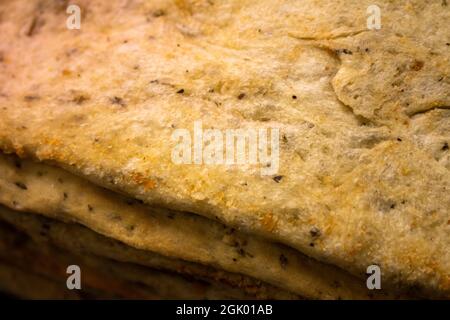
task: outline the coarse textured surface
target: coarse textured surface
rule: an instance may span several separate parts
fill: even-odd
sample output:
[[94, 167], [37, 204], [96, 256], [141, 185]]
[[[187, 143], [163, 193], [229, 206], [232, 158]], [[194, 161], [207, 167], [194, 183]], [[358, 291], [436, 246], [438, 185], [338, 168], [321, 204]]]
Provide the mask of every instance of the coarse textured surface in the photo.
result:
[[[200, 214], [285, 243], [314, 258], [335, 264], [360, 276], [370, 264], [380, 264], [385, 281], [415, 288], [426, 293], [450, 296], [450, 223], [449, 121], [450, 57], [449, 8], [446, 1], [378, 1], [382, 14], [382, 30], [369, 32], [366, 27], [366, 9], [373, 1], [255, 0], [224, 1], [190, 0], [158, 1], [79, 1], [83, 13], [82, 30], [66, 30], [64, 2], [16, 0], [0, 3], [0, 149], [60, 165], [96, 183], [150, 203]], [[280, 127], [281, 135], [279, 179], [260, 175], [259, 165], [246, 166], [176, 165], [170, 160], [174, 144], [170, 138], [174, 128], [192, 129], [194, 121], [200, 119], [204, 127], [221, 129]]]
[[[365, 288], [365, 279], [357, 279], [338, 269], [313, 260], [287, 247], [275, 244], [258, 237], [248, 235], [215, 222], [195, 215], [148, 207], [98, 187], [61, 169], [47, 165], [5, 156], [0, 154], [0, 172], [4, 172], [0, 179], [0, 203], [16, 210], [31, 212], [68, 222], [73, 221], [82, 224], [96, 232], [118, 240], [128, 245], [109, 241], [83, 228], [56, 223], [51, 229], [49, 223], [43, 223], [46, 233], [52, 234], [59, 243], [63, 242], [72, 252], [74, 245], [92, 249], [95, 254], [151, 266], [176, 269], [180, 272], [206, 276], [241, 287], [248, 292], [255, 288], [259, 296], [264, 297], [264, 286], [260, 286], [237, 274], [244, 274], [296, 293], [304, 297], [318, 299], [363, 299], [371, 297], [385, 297], [386, 292], [374, 294]], [[0, 207], [0, 218], [24, 228], [30, 233], [40, 228], [39, 219], [30, 217], [26, 214]], [[198, 264], [187, 263], [188, 260], [216, 268], [205, 268]], [[216, 269], [236, 273], [230, 274]], [[154, 252], [164, 255], [158, 257]]]

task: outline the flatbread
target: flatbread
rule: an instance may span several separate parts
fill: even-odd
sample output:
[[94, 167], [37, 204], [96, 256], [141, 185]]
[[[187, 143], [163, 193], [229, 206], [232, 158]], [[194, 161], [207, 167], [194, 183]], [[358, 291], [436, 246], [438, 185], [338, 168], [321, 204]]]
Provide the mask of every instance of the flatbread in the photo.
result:
[[[97, 293], [97, 298], [156, 299], [246, 299], [255, 297], [247, 294], [240, 290], [217, 282], [210, 283], [175, 274], [142, 267], [128, 263], [123, 263], [99, 257], [85, 252], [83, 255], [60, 250], [48, 243], [36, 243], [23, 234], [1, 225], [0, 244], [1, 248], [0, 255], [0, 260], [33, 274], [58, 282], [57, 288], [62, 289], [59, 298], [74, 296], [89, 297], [90, 292]], [[81, 278], [82, 290], [72, 292], [67, 289], [66, 282], [68, 276], [66, 272], [67, 267], [74, 264], [79, 265], [81, 272]]]
[[[85, 14], [81, 30], [66, 29], [64, 10], [52, 1], [14, 1], [1, 4], [0, 123], [0, 149], [56, 164], [98, 184], [152, 204], [194, 213], [279, 241], [321, 261], [334, 264], [357, 275], [363, 274], [369, 265], [380, 264], [385, 282], [417, 288], [425, 293], [450, 296], [449, 212], [450, 202], [450, 174], [448, 170], [448, 119], [445, 112], [449, 105], [449, 8], [444, 1], [379, 1], [383, 19], [381, 31], [366, 30], [367, 10], [372, 1], [346, 0], [329, 2], [256, 0], [216, 2], [201, 0], [93, 2], [78, 1]], [[261, 176], [262, 164], [246, 166], [176, 165], [170, 157], [175, 144], [170, 140], [175, 128], [191, 130], [196, 120], [202, 120], [203, 126], [220, 130], [240, 128], [281, 128], [280, 167], [276, 176]], [[444, 122], [437, 128], [433, 128], [433, 116]]]
[[0, 292], [7, 295], [12, 298], [29, 299], [63, 299], [78, 300], [82, 299], [78, 292], [72, 292], [67, 289], [63, 290], [60, 285], [56, 282], [47, 278], [19, 269], [0, 260]]
[[[228, 228], [216, 222], [194, 215], [145, 206], [98, 187], [61, 169], [27, 160], [20, 160], [14, 157], [8, 157], [0, 154], [0, 169], [4, 174], [0, 178], [0, 203], [17, 210], [41, 214], [55, 219], [82, 224], [98, 233], [120, 241], [134, 248], [140, 249], [140, 254], [126, 246], [109, 243], [82, 228], [77, 236], [66, 238], [69, 227], [59, 224], [58, 241], [69, 243], [83, 239], [103, 255], [121, 256], [125, 255], [130, 259], [140, 259], [141, 263], [163, 266], [173, 265], [177, 269], [188, 271], [186, 263], [180, 265], [175, 259], [196, 262], [213, 267], [213, 270], [199, 270], [198, 266], [188, 265], [193, 268], [191, 272], [221, 278], [220, 273], [213, 272], [215, 268], [222, 270], [255, 278], [308, 298], [345, 299], [357, 298], [362, 299], [379, 296], [383, 297], [386, 291], [376, 295], [367, 289], [364, 279], [358, 279], [335, 267], [317, 262], [291, 249], [239, 231]], [[26, 225], [30, 223], [26, 216], [0, 207], [0, 216], [15, 225]], [[151, 251], [173, 259], [164, 258], [152, 256]], [[251, 288], [253, 284], [243, 281], [243, 288]], [[227, 279], [237, 285], [243, 279]], [[40, 230], [40, 226], [35, 226], [31, 229]], [[150, 251], [143, 256], [143, 250]]]
[[162, 256], [149, 251], [137, 250], [127, 246], [120, 242], [104, 237], [76, 224], [67, 224], [35, 215], [18, 212], [14, 212], [0, 208], [0, 219], [7, 222], [28, 235], [37, 243], [41, 243], [45, 246], [52, 245], [80, 256], [87, 254], [102, 257], [116, 261], [125, 262], [152, 268], [152, 269], [170, 271], [199, 281], [222, 284], [226, 287], [241, 289], [241, 295], [262, 299], [298, 299], [299, 296], [271, 286], [254, 279], [237, 274], [233, 274], [197, 264]]

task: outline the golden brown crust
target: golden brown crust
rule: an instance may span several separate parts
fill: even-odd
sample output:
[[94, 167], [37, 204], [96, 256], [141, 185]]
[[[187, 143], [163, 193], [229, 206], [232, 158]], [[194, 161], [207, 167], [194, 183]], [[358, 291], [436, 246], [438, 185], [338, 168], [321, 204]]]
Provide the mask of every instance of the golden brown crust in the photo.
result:
[[[5, 151], [54, 163], [85, 177], [96, 183], [151, 203], [200, 214], [287, 244], [308, 255], [360, 274], [372, 263], [381, 264], [385, 280], [411, 286], [419, 285], [427, 292], [450, 295], [449, 223], [450, 179], [445, 144], [449, 139], [448, 118], [439, 113], [433, 114], [443, 121], [441, 134], [425, 133], [433, 142], [414, 133], [430, 125], [415, 127], [422, 114], [449, 107], [449, 9], [440, 1], [379, 1], [384, 23], [381, 31], [367, 31], [365, 10], [372, 1], [344, 0], [326, 4], [320, 1], [229, 1], [222, 3], [192, 0], [171, 1], [128, 1], [126, 6], [108, 1], [79, 1], [86, 13], [81, 32], [65, 30], [63, 14], [53, 8], [35, 12], [35, 3], [28, 1], [2, 2], [0, 10], [9, 12], [0, 24], [2, 61], [0, 65], [0, 147]], [[220, 129], [246, 127], [280, 127], [286, 139], [280, 150], [280, 183], [259, 174], [259, 167], [240, 167], [175, 165], [170, 157], [173, 146], [169, 141], [174, 127], [190, 129], [197, 119], [202, 119], [204, 125]], [[46, 20], [38, 29], [21, 30], [31, 19]], [[321, 229], [321, 238], [311, 246], [313, 228]], [[156, 10], [164, 10], [165, 15], [150, 15]], [[441, 151], [430, 145], [442, 144]], [[241, 93], [246, 93], [246, 99], [238, 99]]]
[[[71, 251], [75, 247], [86, 247], [85, 242], [97, 254], [113, 258], [167, 269], [173, 267], [181, 272], [212, 277], [220, 281], [226, 281], [235, 286], [243, 285], [243, 289], [255, 287], [259, 295], [263, 295], [264, 287], [241, 274], [266, 282], [308, 298], [341, 299], [364, 299], [373, 296], [366, 288], [364, 279], [358, 279], [335, 267], [322, 264], [291, 249], [233, 229], [196, 215], [149, 207], [100, 188], [59, 168], [6, 156], [0, 154], [0, 169], [4, 174], [0, 179], [0, 203], [17, 210], [31, 212], [67, 222], [67, 225], [55, 223], [49, 233]], [[35, 233], [40, 229], [39, 218], [33, 218], [27, 214], [0, 208], [0, 216], [4, 219]], [[104, 238], [84, 228], [77, 228], [69, 222], [77, 222], [107, 237], [121, 241], [127, 245]], [[379, 295], [374, 293], [373, 297], [385, 297], [386, 291]], [[66, 237], [70, 230], [75, 236]]]

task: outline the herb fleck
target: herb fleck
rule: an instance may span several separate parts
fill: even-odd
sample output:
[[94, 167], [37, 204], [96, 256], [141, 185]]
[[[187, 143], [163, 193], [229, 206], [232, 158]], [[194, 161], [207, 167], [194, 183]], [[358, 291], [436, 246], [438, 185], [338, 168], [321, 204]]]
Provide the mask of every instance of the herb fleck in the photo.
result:
[[22, 165], [19, 159], [14, 159], [14, 164], [16, 168], [21, 169], [22, 167]]
[[282, 254], [281, 254], [279, 258], [279, 261], [282, 268], [285, 269], [288, 263], [288, 261], [287, 257]]
[[175, 213], [171, 212], [166, 216], [170, 219], [174, 219], [175, 217]]
[[126, 105], [122, 98], [118, 97], [119, 96], [114, 96], [114, 97], [110, 99], [111, 103], [122, 106], [123, 107], [127, 106]]
[[277, 183], [279, 183], [283, 178], [284, 177], [280, 175], [278, 176], [273, 177], [273, 180]]
[[27, 101], [32, 101], [40, 99], [40, 97], [36, 95], [26, 95], [25, 97], [24, 95], [24, 100]]
[[27, 190], [28, 189], [27, 187], [24, 183], [20, 182], [15, 182], [15, 185], [19, 188], [23, 190]]
[[415, 71], [419, 71], [423, 68], [424, 64], [424, 62], [423, 61], [415, 60], [414, 60], [411, 66], [411, 69]]
[[320, 237], [321, 233], [320, 229], [314, 226], [314, 228], [313, 226], [310, 230], [310, 235], [315, 238]]
[[37, 29], [38, 25], [38, 19], [39, 19], [36, 15], [32, 20], [30, 25], [26, 33], [27, 36], [30, 37], [34, 35]]
[[351, 50], [347, 49], [344, 49], [340, 50], [340, 51], [345, 54], [352, 55], [353, 53]]
[[108, 216], [108, 218], [114, 221], [121, 221], [122, 219], [123, 218], [119, 215], [115, 213], [109, 213]]
[[86, 101], [90, 99], [86, 96], [82, 95], [78, 95], [71, 101], [79, 105], [83, 104]]
[[235, 233], [235, 229], [233, 228], [231, 228], [227, 230], [226, 233], [228, 235], [234, 234]]

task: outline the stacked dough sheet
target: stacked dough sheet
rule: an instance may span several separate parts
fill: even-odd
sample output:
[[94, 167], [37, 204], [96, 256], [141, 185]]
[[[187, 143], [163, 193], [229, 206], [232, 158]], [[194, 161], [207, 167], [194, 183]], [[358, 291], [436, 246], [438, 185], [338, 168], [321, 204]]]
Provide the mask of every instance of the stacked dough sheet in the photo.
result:
[[[258, 0], [235, 1], [181, 0], [78, 1], [80, 29], [67, 28], [67, 1], [0, 1], [0, 291], [20, 298], [97, 299], [450, 299], [450, 57], [449, 7], [441, 1], [379, 1], [376, 9], [370, 1]], [[219, 163], [200, 162], [193, 151], [191, 163], [174, 161], [176, 129], [192, 135], [199, 123], [204, 130], [279, 130], [279, 139], [270, 143], [271, 162]], [[67, 289], [67, 268], [74, 264], [81, 269], [81, 290]], [[372, 265], [380, 269], [381, 288], [372, 288], [367, 282]], [[380, 10], [382, 28], [368, 29], [368, 20]]]

